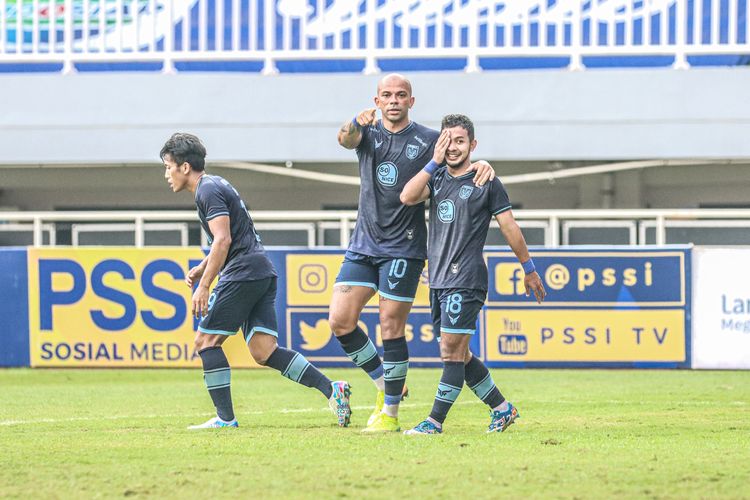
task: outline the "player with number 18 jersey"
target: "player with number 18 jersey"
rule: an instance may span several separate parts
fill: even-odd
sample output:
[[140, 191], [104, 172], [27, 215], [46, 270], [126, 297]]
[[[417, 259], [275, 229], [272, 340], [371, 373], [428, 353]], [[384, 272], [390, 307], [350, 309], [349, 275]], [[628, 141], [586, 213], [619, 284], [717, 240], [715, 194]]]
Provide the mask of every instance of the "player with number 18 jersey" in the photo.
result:
[[405, 204], [412, 205], [430, 198], [430, 214], [428, 252], [431, 309], [434, 329], [439, 335], [443, 372], [429, 417], [405, 433], [411, 435], [441, 433], [447, 414], [466, 383], [491, 409], [489, 432], [503, 432], [518, 416], [518, 412], [500, 393], [484, 364], [469, 351], [470, 338], [476, 331], [476, 324], [487, 294], [488, 272], [482, 253], [491, 219], [496, 218], [502, 232], [527, 274], [524, 280], [527, 292], [533, 290], [538, 301], [543, 300], [545, 292], [530, 256], [523, 236], [513, 217], [508, 196], [501, 182], [497, 178], [482, 186], [473, 185], [470, 167], [470, 154], [476, 146], [473, 123], [465, 115], [448, 115], [443, 119], [441, 132], [436, 144], [432, 160], [405, 186], [400, 198]]

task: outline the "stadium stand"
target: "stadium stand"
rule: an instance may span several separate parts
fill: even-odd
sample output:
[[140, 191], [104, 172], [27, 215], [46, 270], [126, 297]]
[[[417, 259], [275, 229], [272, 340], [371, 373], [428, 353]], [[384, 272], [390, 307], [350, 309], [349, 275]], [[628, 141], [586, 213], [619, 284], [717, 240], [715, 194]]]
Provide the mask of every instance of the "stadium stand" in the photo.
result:
[[[594, 0], [509, 1], [283, 0], [0, 0], [0, 73], [7, 98], [1, 118], [0, 245], [195, 244], [202, 240], [187, 199], [163, 201], [156, 152], [163, 139], [176, 129], [197, 131], [209, 145], [209, 169], [230, 179], [246, 195], [269, 245], [336, 246], [346, 242], [356, 210], [357, 174], [351, 155], [334, 144], [335, 130], [347, 114], [368, 104], [379, 72], [403, 71], [413, 78], [417, 100], [414, 117], [434, 127], [445, 112], [458, 109], [472, 116], [484, 139], [476, 153], [492, 162], [506, 184], [517, 178], [512, 195], [529, 242], [540, 245], [686, 243], [746, 244], [747, 203], [750, 111], [745, 95], [749, 44], [746, 0]], [[490, 230], [488, 244], [501, 243], [499, 232]], [[594, 164], [603, 168], [578, 174], [574, 170]], [[658, 160], [643, 167], [634, 162], [645, 159]], [[612, 163], [632, 162], [620, 170]]]

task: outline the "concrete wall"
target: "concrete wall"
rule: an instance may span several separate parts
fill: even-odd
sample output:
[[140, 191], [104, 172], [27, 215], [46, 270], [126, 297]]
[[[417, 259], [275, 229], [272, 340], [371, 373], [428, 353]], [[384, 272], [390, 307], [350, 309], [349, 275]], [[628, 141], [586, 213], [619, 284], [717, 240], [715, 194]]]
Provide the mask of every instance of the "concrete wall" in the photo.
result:
[[[153, 73], [88, 73], [69, 75], [32, 74], [0, 75], [0, 165], [125, 163], [130, 164], [154, 161], [164, 140], [175, 130], [190, 131], [202, 136], [208, 147], [210, 160], [325, 162], [351, 162], [351, 152], [339, 148], [334, 137], [339, 126], [361, 109], [371, 106], [378, 77], [353, 74], [259, 76], [221, 73], [164, 75]], [[451, 72], [411, 74], [416, 102], [412, 118], [434, 127], [446, 112], [462, 112], [475, 119], [480, 146], [478, 155], [496, 160], [592, 160], [660, 158], [750, 158], [750, 98], [750, 67], [678, 70], [665, 69], [606, 69], [575, 72], [552, 70], [487, 72], [474, 74]]]
[[[264, 76], [220, 73], [163, 75], [154, 73], [85, 73], [79, 74], [0, 74], [0, 208], [39, 210], [74, 208], [193, 208], [190, 195], [171, 195], [165, 185], [157, 152], [172, 131], [191, 131], [201, 136], [208, 147], [209, 170], [232, 180], [254, 210], [356, 208], [358, 188], [222, 168], [221, 161], [294, 162], [294, 167], [357, 176], [354, 153], [340, 148], [334, 139], [339, 126], [360, 110], [371, 105], [378, 77], [350, 74]], [[551, 70], [487, 72], [476, 74], [453, 72], [411, 74], [416, 102], [411, 118], [436, 128], [445, 112], [464, 112], [475, 120], [479, 144], [474, 157], [489, 159], [501, 176], [566, 168], [612, 160], [702, 158], [735, 159], [736, 165], [669, 167], [612, 174], [509, 186], [512, 201], [524, 208], [676, 208], [723, 204], [747, 207], [750, 188], [750, 67], [678, 70], [664, 69], [615, 69], [574, 72]]]

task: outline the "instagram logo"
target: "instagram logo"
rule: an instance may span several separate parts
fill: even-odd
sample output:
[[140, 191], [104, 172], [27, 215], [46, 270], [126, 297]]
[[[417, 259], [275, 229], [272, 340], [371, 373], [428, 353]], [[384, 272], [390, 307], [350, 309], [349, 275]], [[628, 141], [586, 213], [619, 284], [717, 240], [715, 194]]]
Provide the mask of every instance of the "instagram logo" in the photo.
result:
[[327, 274], [327, 269], [323, 265], [317, 264], [306, 264], [299, 267], [298, 280], [300, 290], [307, 293], [323, 293], [327, 288], [328, 283]]

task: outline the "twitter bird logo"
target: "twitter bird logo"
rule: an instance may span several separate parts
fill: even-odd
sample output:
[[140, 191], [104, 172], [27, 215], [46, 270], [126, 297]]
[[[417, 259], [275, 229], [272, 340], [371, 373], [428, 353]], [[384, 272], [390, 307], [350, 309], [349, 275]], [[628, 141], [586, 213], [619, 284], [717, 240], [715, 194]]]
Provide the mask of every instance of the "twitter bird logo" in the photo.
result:
[[324, 319], [321, 319], [316, 322], [314, 326], [308, 325], [305, 321], [300, 321], [299, 326], [299, 330], [304, 342], [301, 347], [307, 350], [314, 351], [319, 350], [326, 346], [330, 339], [332, 333], [328, 321]]

